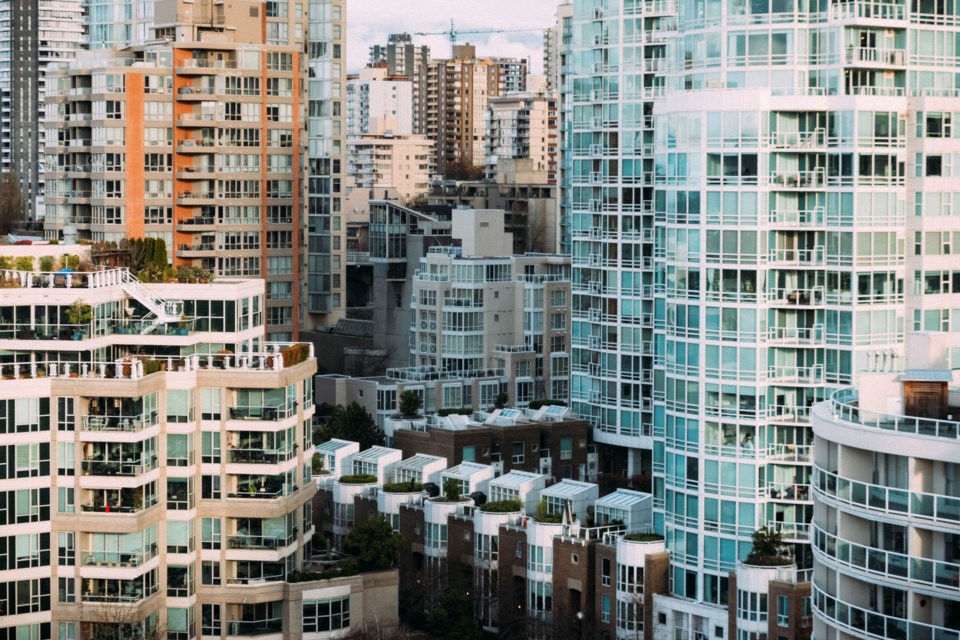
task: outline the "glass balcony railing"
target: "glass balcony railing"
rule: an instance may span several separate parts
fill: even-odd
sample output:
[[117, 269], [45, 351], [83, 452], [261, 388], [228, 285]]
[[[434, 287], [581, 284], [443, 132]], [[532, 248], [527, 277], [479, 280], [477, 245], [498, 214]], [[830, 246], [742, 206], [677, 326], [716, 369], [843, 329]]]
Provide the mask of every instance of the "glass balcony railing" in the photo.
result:
[[233, 636], [256, 636], [281, 633], [283, 632], [282, 618], [270, 618], [272, 619], [254, 620], [246, 620], [230, 621], [228, 635]]
[[960, 525], [960, 498], [895, 488], [853, 480], [822, 469], [814, 465], [814, 486], [816, 491], [829, 498], [870, 511], [895, 516], [908, 517], [919, 520], [952, 526]]
[[861, 409], [858, 403], [859, 396], [856, 389], [845, 389], [836, 392], [830, 397], [829, 411], [837, 418], [860, 426], [916, 435], [933, 437], [956, 441], [960, 435], [960, 422], [948, 420], [940, 420], [874, 412]]

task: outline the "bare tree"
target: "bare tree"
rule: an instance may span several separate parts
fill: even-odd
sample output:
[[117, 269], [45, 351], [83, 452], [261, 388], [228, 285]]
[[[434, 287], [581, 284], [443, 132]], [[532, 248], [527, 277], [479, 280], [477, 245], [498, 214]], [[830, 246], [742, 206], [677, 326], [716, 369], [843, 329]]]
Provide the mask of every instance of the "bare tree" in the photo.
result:
[[372, 342], [344, 348], [345, 362], [345, 372], [349, 375], [356, 377], [367, 377], [384, 375], [388, 364], [396, 353], [396, 347], [388, 347]]
[[24, 217], [24, 202], [19, 182], [14, 172], [5, 172], [0, 183], [0, 234], [8, 234]]
[[94, 620], [82, 623], [82, 637], [86, 640], [166, 640], [167, 636], [166, 626], [160, 619], [158, 614], [157, 619], [151, 621], [150, 617], [141, 617], [135, 608], [130, 609], [123, 607], [104, 605], [98, 605]]

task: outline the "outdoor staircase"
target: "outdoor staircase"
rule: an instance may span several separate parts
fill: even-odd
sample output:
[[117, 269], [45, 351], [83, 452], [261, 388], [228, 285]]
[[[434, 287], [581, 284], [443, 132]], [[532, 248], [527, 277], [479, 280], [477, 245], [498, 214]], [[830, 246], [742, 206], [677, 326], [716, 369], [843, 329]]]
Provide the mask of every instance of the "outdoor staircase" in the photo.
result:
[[143, 319], [144, 325], [140, 332], [142, 334], [149, 334], [160, 325], [181, 321], [183, 309], [183, 301], [170, 301], [159, 298], [134, 276], [129, 270], [122, 269], [120, 278], [123, 291], [146, 307], [149, 314]]

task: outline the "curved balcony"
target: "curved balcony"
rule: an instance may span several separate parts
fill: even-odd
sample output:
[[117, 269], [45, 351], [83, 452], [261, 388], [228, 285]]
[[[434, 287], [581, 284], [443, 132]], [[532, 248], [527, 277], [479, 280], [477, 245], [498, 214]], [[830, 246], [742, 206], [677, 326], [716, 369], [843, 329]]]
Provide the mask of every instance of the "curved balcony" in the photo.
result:
[[824, 592], [813, 583], [813, 607], [815, 614], [831, 626], [841, 627], [856, 636], [876, 638], [881, 640], [960, 640], [960, 632], [943, 627], [909, 621], [902, 618], [886, 615], [845, 602]]
[[960, 498], [894, 488], [853, 480], [822, 469], [814, 464], [814, 489], [819, 498], [851, 506], [865, 512], [869, 516], [881, 515], [885, 518], [911, 519], [921, 524], [926, 523], [949, 527], [957, 527], [960, 523]]
[[936, 589], [944, 589], [956, 593], [960, 592], [960, 564], [940, 561], [879, 549], [848, 541], [822, 530], [814, 522], [813, 527], [813, 544], [815, 552], [821, 555], [820, 562], [828, 566], [839, 565], [851, 568], [867, 574], [864, 579], [877, 578], [902, 584], [904, 582], [910, 583], [914, 586]]
[[835, 419], [852, 423], [859, 427], [879, 429], [901, 433], [947, 439], [953, 441], [960, 439], [960, 422], [955, 421], [913, 417], [862, 410], [858, 405], [859, 395], [857, 389], [844, 389], [833, 393], [829, 400], [828, 409]]

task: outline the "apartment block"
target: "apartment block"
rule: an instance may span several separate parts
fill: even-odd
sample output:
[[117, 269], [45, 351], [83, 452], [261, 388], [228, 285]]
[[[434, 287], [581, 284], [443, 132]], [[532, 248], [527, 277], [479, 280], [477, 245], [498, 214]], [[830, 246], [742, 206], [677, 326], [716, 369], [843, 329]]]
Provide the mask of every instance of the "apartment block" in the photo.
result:
[[596, 482], [599, 467], [597, 450], [591, 443], [588, 423], [569, 414], [569, 409], [561, 406], [546, 406], [535, 410], [506, 408], [475, 412], [470, 415], [454, 414], [443, 416], [410, 417], [395, 415], [385, 419], [384, 428], [388, 441], [407, 456], [422, 453], [441, 457], [451, 465], [464, 461], [489, 464], [499, 476], [515, 470], [541, 474], [549, 480], [572, 479]]
[[412, 96], [414, 133], [421, 134], [425, 133], [424, 124], [426, 120], [426, 73], [431, 56], [429, 47], [425, 45], [415, 45], [410, 34], [402, 33], [398, 34], [389, 34], [387, 45], [375, 45], [370, 48], [369, 66], [375, 66], [385, 62], [389, 76], [406, 76], [412, 83]]
[[[901, 634], [951, 637], [960, 632], [960, 494], [956, 484], [960, 406], [956, 373], [946, 367], [950, 347], [942, 334], [919, 334], [907, 336], [908, 357], [905, 370], [863, 372], [857, 386], [839, 390], [813, 408], [811, 421], [815, 439], [812, 483], [814, 506], [812, 541], [815, 579], [813, 586], [813, 632], [817, 638], [848, 638], [874, 635], [892, 637]], [[801, 613], [810, 618], [810, 609]]]
[[405, 136], [413, 134], [413, 83], [404, 75], [389, 75], [386, 63], [380, 64], [362, 69], [359, 73], [348, 76], [346, 86], [346, 132], [350, 136], [391, 134], [397, 136]]
[[437, 164], [439, 173], [445, 173], [447, 164], [458, 161], [477, 167], [483, 167], [486, 148], [487, 130], [485, 116], [489, 98], [524, 91], [526, 87], [526, 61], [503, 58], [478, 58], [473, 45], [455, 45], [451, 59], [430, 60], [426, 74], [425, 107], [421, 121], [414, 129], [436, 142]]
[[345, 579], [319, 579], [308, 549], [314, 534], [312, 459], [313, 375], [317, 369], [310, 345], [266, 341], [264, 281], [257, 279], [220, 279], [205, 285], [143, 284], [124, 269], [80, 270], [56, 267], [79, 247], [37, 245], [5, 249], [5, 256], [36, 259], [46, 270], [5, 270], [0, 291], [0, 475], [2, 482], [0, 522], [0, 635], [5, 638], [138, 638], [162, 628], [164, 635], [226, 637], [301, 638], [322, 631], [354, 629], [379, 617], [386, 624], [396, 624], [396, 573], [363, 575]]
[[[782, 531], [796, 561], [798, 581], [816, 564], [812, 543], [814, 455], [811, 408], [871, 369], [901, 370], [906, 330], [944, 331], [952, 344], [958, 335], [948, 323], [956, 299], [946, 279], [953, 250], [941, 241], [955, 233], [956, 217], [943, 214], [953, 170], [942, 163], [959, 149], [951, 123], [959, 103], [957, 83], [939, 73], [939, 63], [954, 64], [953, 54], [920, 54], [932, 42], [955, 35], [956, 10], [935, 5], [828, 3], [820, 7], [728, 4], [699, 12], [671, 2], [584, 2], [573, 3], [573, 65], [568, 77], [572, 131], [570, 197], [573, 261], [572, 409], [595, 422], [595, 441], [628, 449], [631, 469], [650, 469], [654, 479], [655, 528], [665, 534], [673, 578], [669, 588], [678, 618], [667, 617], [672, 628], [701, 631], [700, 621], [714, 619], [716, 607], [738, 607], [724, 596], [753, 531], [762, 526]], [[826, 39], [807, 47], [808, 26]], [[815, 589], [833, 581], [830, 574], [816, 575]], [[947, 367], [956, 367], [956, 347], [949, 345]]]
[[434, 143], [421, 136], [395, 136], [387, 134], [350, 137], [347, 141], [347, 175], [352, 183], [353, 188], [371, 190], [375, 193], [394, 189], [404, 203], [411, 203], [428, 193], [434, 172]]
[[485, 172], [487, 180], [498, 180], [500, 168], [497, 163], [502, 160], [530, 159], [530, 170], [546, 173], [547, 184], [555, 184], [557, 180], [558, 141], [557, 136], [559, 95], [555, 93], [517, 93], [490, 98], [487, 113], [488, 121], [487, 148], [485, 164]]
[[346, 2], [342, 0], [310, 0], [304, 8], [308, 13], [307, 61], [308, 67], [308, 109], [307, 148], [308, 164], [306, 222], [307, 273], [306, 282], [306, 314], [302, 327], [309, 329], [332, 326], [345, 315], [346, 297], [346, 256], [345, 227], [340, 217], [343, 208], [346, 143], [345, 111], [343, 102], [346, 91]]
[[490, 366], [506, 369], [514, 385], [509, 392], [512, 403], [522, 407], [535, 399], [555, 398], [565, 399], [568, 392], [568, 299], [567, 260], [561, 256], [538, 255], [510, 256], [513, 241], [507, 233], [493, 234], [502, 219], [502, 211], [458, 211], [453, 215], [453, 236], [461, 239], [461, 247], [431, 249], [422, 260], [413, 280], [414, 317], [412, 321], [410, 351], [412, 365], [435, 367], [447, 372], [468, 371]]
[[82, 20], [83, 4], [80, 0], [36, 0], [32, 2], [6, 2], [0, 5], [0, 119], [0, 169], [3, 173], [12, 172], [18, 178], [27, 220], [41, 220], [44, 214], [43, 147], [57, 138], [47, 139], [42, 117], [48, 67], [74, 58], [85, 42]]
[[[266, 321], [271, 339], [293, 339], [302, 319], [302, 278], [306, 259], [301, 230], [305, 205], [306, 87], [303, 81], [306, 63], [299, 45], [262, 44], [259, 4], [248, 12], [219, 14], [213, 22], [235, 25], [232, 38], [203, 22], [189, 22], [191, 7], [174, 3], [156, 4], [155, 33], [170, 33], [177, 41], [122, 51], [92, 51], [73, 64], [59, 67], [50, 77], [45, 123], [50, 141], [44, 153], [50, 207], [44, 224], [48, 237], [60, 238], [66, 229], [76, 230], [79, 239], [117, 241], [127, 237], [157, 237], [165, 239], [173, 264], [206, 268], [221, 277], [263, 277], [268, 281]], [[281, 20], [268, 25], [289, 25]]]

